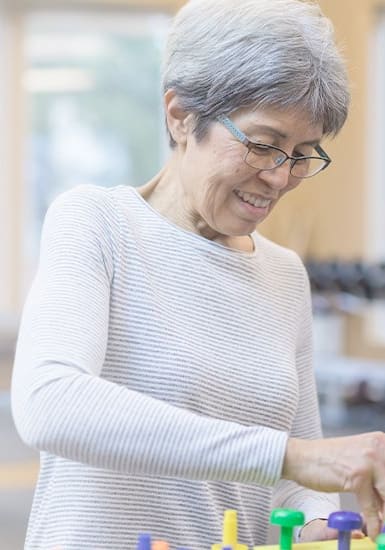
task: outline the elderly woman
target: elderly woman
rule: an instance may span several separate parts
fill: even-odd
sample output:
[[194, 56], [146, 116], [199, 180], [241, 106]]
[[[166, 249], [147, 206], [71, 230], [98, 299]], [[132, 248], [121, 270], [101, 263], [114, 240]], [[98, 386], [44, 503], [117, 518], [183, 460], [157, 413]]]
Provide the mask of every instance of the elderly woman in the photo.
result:
[[266, 543], [269, 513], [272, 505], [300, 508], [307, 515], [301, 541], [332, 537], [323, 519], [340, 506], [337, 497], [327, 492], [349, 491], [356, 492], [372, 538], [378, 533], [385, 496], [385, 436], [381, 433], [322, 440], [311, 360], [311, 307], [307, 274], [297, 255], [263, 238], [256, 230], [283, 195], [327, 167], [331, 160], [320, 144], [324, 136], [338, 133], [346, 118], [349, 98], [345, 69], [334, 44], [331, 25], [316, 5], [296, 0], [190, 0], [176, 17], [169, 38], [164, 68], [164, 106], [172, 150], [165, 168], [140, 189], [120, 186], [109, 190], [84, 185], [60, 196], [49, 209], [43, 230], [39, 268], [24, 309], [18, 342], [13, 383], [13, 409], [16, 425], [25, 442], [41, 451], [41, 471], [33, 503], [25, 549], [47, 550], [58, 544], [65, 550], [133, 548], [139, 532], [147, 531], [178, 546], [201, 550], [220, 540], [223, 509], [238, 509], [240, 541], [249, 546]]

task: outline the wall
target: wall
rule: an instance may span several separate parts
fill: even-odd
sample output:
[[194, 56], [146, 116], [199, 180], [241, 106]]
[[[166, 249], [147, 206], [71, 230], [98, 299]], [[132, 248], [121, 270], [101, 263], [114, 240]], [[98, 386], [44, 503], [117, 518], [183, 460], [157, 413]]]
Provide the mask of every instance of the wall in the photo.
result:
[[146, 9], [173, 12], [182, 4], [182, 0], [3, 0], [0, 4], [0, 72], [3, 84], [0, 89], [0, 120], [1, 124], [0, 141], [0, 164], [2, 168], [0, 176], [0, 306], [0, 334], [14, 327], [25, 295], [26, 269], [22, 247], [22, 236], [25, 212], [28, 208], [24, 186], [23, 170], [24, 100], [22, 86], [23, 65], [22, 52], [23, 28], [23, 14], [33, 10], [61, 8], [72, 9], [76, 8], [120, 10], [126, 8], [142, 10]]
[[[350, 0], [318, 0], [324, 12], [330, 17], [335, 27], [337, 41], [346, 57], [351, 84], [352, 100], [348, 121], [339, 135], [332, 141], [326, 143], [325, 148], [334, 161], [327, 171], [312, 180], [306, 181], [294, 192], [286, 197], [283, 202], [261, 228], [263, 233], [280, 243], [296, 250], [304, 257], [345, 260], [358, 259], [371, 259], [371, 239], [370, 230], [372, 213], [370, 207], [370, 180], [373, 169], [368, 154], [373, 134], [372, 124], [376, 114], [373, 109], [375, 95], [371, 80], [373, 73], [371, 45], [378, 11], [385, 8], [385, 0], [361, 0], [354, 2]], [[344, 325], [343, 351], [346, 355], [385, 360], [384, 338], [376, 340], [370, 328], [379, 320], [368, 310], [364, 308], [355, 312], [343, 314]]]
[[367, 164], [368, 108], [372, 93], [368, 79], [370, 67], [370, 54], [369, 47], [376, 11], [380, 5], [385, 6], [385, 1], [361, 0], [354, 2], [347, 0], [320, 0], [320, 4], [325, 14], [330, 17], [335, 26], [337, 41], [342, 48], [347, 62], [351, 84], [352, 98], [351, 110], [347, 123], [337, 138], [325, 144], [325, 148], [333, 159], [331, 166], [313, 180], [304, 181], [297, 191], [287, 196], [281, 205], [263, 225], [262, 231], [279, 242], [294, 248], [303, 255], [323, 259], [334, 257], [341, 259], [365, 258], [367, 243], [367, 200], [368, 168]]

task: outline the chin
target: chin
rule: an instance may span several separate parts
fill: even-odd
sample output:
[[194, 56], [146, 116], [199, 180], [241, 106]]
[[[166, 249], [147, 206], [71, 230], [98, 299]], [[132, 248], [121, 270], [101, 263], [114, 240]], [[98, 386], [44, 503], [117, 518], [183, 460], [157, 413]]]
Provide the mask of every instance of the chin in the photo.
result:
[[256, 230], [258, 224], [254, 223], [252, 224], [244, 224], [240, 227], [234, 227], [230, 229], [223, 234], [227, 234], [230, 237], [247, 237]]

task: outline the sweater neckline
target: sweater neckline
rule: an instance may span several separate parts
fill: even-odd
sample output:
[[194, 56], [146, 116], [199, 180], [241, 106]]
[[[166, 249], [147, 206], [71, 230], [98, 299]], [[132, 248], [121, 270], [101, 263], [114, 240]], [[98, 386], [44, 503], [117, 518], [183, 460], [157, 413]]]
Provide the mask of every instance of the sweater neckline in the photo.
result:
[[202, 246], [204, 246], [208, 249], [214, 250], [227, 255], [238, 256], [244, 258], [255, 258], [258, 253], [257, 232], [255, 231], [249, 235], [253, 243], [253, 251], [249, 252], [228, 247], [222, 244], [208, 239], [196, 233], [187, 230], [174, 223], [155, 209], [146, 201], [135, 187], [131, 186], [127, 186], [127, 187], [140, 204], [152, 215], [156, 216], [163, 224], [169, 226], [172, 230], [180, 235], [184, 235], [189, 239]]

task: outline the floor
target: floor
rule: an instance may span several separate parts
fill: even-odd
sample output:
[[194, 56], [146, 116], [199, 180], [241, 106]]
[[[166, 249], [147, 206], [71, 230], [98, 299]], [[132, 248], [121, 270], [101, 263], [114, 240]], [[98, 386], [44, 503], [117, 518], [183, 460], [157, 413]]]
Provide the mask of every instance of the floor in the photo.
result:
[[9, 360], [6, 361], [0, 357], [0, 487], [0, 550], [22, 550], [24, 537], [38, 469], [38, 453], [25, 446], [18, 436], [13, 424], [10, 409], [9, 390], [11, 370]]
[[7, 396], [2, 393], [0, 397], [0, 441], [4, 442], [0, 447], [0, 550], [21, 550], [23, 546], [24, 535], [38, 469], [38, 457], [37, 453], [26, 447], [19, 438], [13, 426]]

